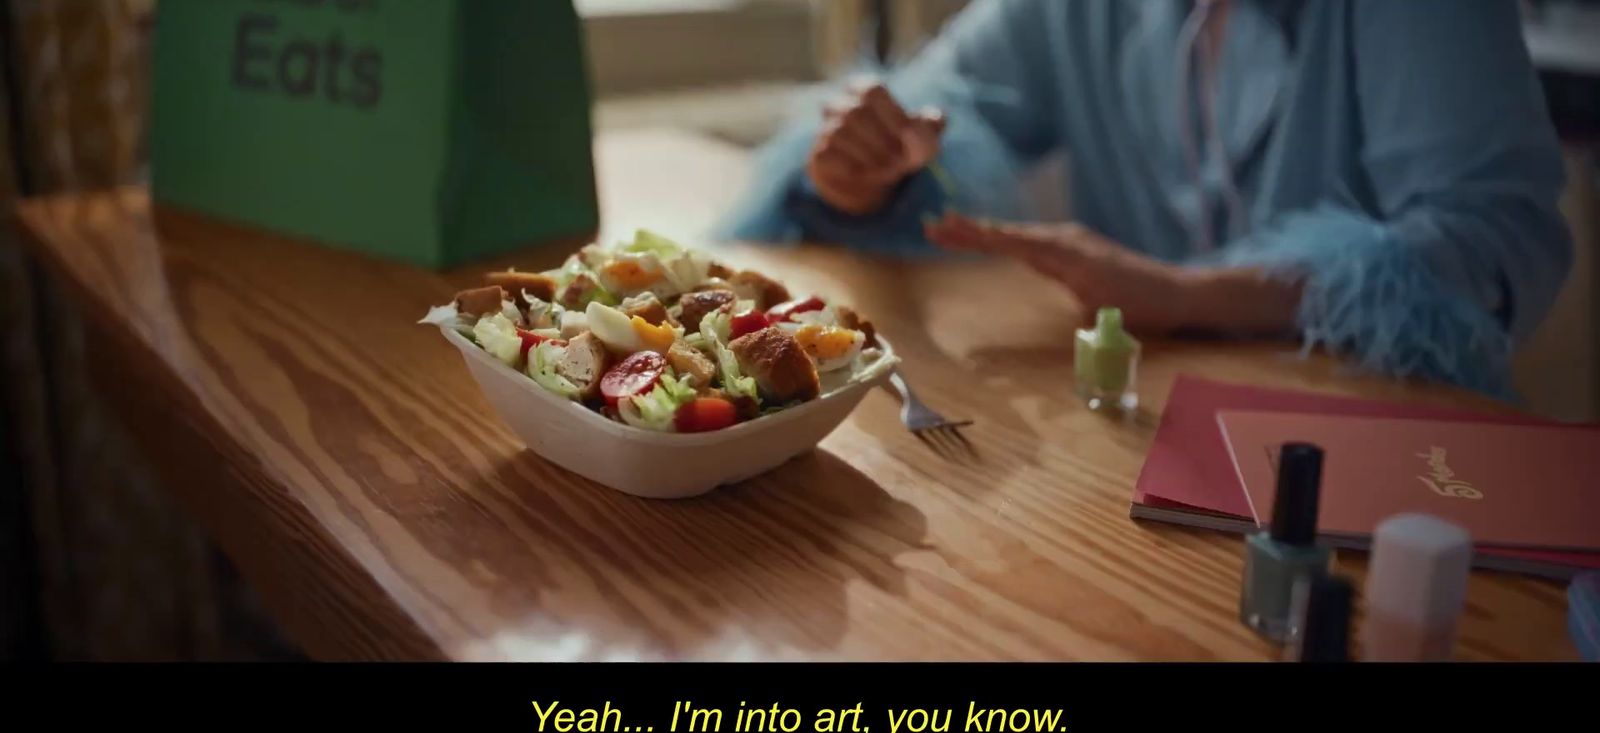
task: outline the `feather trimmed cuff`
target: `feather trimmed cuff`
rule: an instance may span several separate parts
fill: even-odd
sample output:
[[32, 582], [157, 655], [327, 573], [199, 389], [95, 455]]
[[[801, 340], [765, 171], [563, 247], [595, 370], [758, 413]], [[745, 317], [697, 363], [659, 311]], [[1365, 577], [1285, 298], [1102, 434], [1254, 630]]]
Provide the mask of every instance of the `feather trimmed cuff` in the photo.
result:
[[1419, 250], [1394, 236], [1387, 226], [1356, 212], [1328, 207], [1292, 216], [1217, 253], [1216, 261], [1223, 265], [1263, 267], [1269, 275], [1299, 282], [1303, 291], [1296, 319], [1307, 351], [1319, 345], [1353, 358], [1362, 368], [1398, 377], [1417, 377], [1450, 383], [1506, 400], [1517, 400], [1510, 383], [1511, 340], [1503, 324], [1482, 306], [1447, 286], [1429, 266]]

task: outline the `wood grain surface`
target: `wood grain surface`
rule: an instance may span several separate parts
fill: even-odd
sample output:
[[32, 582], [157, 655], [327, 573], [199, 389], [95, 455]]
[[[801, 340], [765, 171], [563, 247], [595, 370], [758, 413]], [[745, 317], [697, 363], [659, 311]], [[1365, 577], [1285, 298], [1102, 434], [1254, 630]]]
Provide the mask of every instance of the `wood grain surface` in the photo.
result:
[[[1088, 412], [1072, 395], [1070, 334], [1078, 312], [1069, 296], [1032, 275], [1002, 263], [902, 263], [818, 247], [725, 249], [725, 258], [768, 270], [802, 289], [853, 302], [896, 342], [909, 382], [938, 410], [978, 421], [967, 432], [976, 454], [936, 453], [901, 428], [893, 395], [877, 391], [817, 450], [757, 479], [693, 500], [663, 503], [632, 498], [577, 478], [529, 453], [491, 413], [454, 349], [417, 319], [478, 269], [439, 274], [152, 209], [142, 189], [25, 202], [19, 217], [31, 249], [72, 292], [97, 331], [93, 356], [105, 398], [123, 411], [175, 491], [262, 592], [272, 612], [310, 653], [323, 659], [941, 659], [1260, 660], [1278, 653], [1236, 621], [1242, 544], [1234, 536], [1129, 520], [1128, 499], [1171, 381], [1179, 371], [1225, 380], [1403, 400], [1474, 403], [1467, 395], [1349, 375], [1328, 358], [1301, 359], [1291, 344], [1149, 343], [1141, 373], [1142, 412], [1122, 422]], [[1459, 652], [1463, 660], [1570, 659], [1563, 588], [1547, 581], [1481, 572], [1473, 578]], [[632, 170], [678, 171], [667, 199], [704, 202], [736, 188], [734, 157], [724, 145], [634, 139], [602, 148], [601, 179], [608, 223], [661, 210], [663, 230], [693, 230], [648, 188], [624, 181]], [[564, 253], [537, 250], [506, 259], [532, 267]], [[1350, 554], [1340, 563], [1359, 580], [1362, 557]], [[715, 159], [724, 172], [696, 166]]]

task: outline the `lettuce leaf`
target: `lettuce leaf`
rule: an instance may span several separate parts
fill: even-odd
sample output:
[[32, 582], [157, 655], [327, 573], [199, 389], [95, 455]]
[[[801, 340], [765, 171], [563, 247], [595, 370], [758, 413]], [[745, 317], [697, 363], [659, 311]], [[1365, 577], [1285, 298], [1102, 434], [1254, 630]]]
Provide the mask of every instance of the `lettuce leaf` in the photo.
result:
[[707, 342], [711, 344], [725, 344], [731, 340], [731, 317], [728, 313], [721, 310], [716, 310], [704, 316], [701, 321], [700, 332]]
[[515, 368], [521, 358], [522, 341], [516, 330], [516, 324], [502, 313], [497, 313], [479, 318], [472, 330], [473, 338], [480, 347], [508, 366]]
[[545, 340], [530, 349], [526, 373], [539, 385], [549, 391], [570, 400], [576, 400], [580, 391], [579, 387], [568, 379], [557, 373], [556, 368], [565, 355], [565, 348]]
[[726, 346], [716, 345], [717, 359], [723, 390], [731, 395], [748, 397], [760, 404], [760, 399], [756, 382], [753, 377], [743, 375], [735, 356]]
[[596, 302], [613, 307], [618, 306], [621, 301], [615, 294], [601, 285], [597, 277], [591, 275], [592, 286], [581, 293], [577, 302], [577, 308], [581, 309], [586, 308], [589, 303]]
[[655, 288], [659, 295], [667, 296], [688, 292], [708, 279], [711, 262], [709, 255], [696, 250], [689, 249], [666, 237], [648, 230], [641, 229], [636, 232], [634, 240], [622, 246], [621, 251], [631, 254], [652, 254], [661, 265], [665, 278], [665, 284], [658, 284]]
[[647, 253], [654, 254], [660, 259], [664, 260], [677, 257], [686, 251], [683, 247], [669, 238], [645, 229], [638, 229], [635, 234], [634, 240], [621, 248], [624, 252], [635, 253]]
[[731, 315], [722, 311], [716, 311], [702, 318], [700, 333], [704, 341], [708, 344], [716, 360], [722, 389], [731, 395], [749, 397], [761, 404], [756, 383], [752, 377], [744, 375], [735, 355], [726, 345], [731, 334]]
[[675, 416], [680, 407], [696, 398], [696, 392], [692, 385], [692, 378], [678, 379], [670, 371], [663, 374], [655, 388], [647, 394], [633, 397], [620, 403], [618, 412], [624, 422], [635, 427], [662, 432], [675, 432]]
[[472, 338], [475, 319], [460, 313], [454, 303], [432, 307], [418, 323], [433, 325], [454, 330], [464, 336]]
[[547, 328], [557, 324], [558, 314], [555, 305], [530, 294], [525, 289], [521, 294], [528, 306], [526, 312], [526, 320], [531, 327], [538, 328]]

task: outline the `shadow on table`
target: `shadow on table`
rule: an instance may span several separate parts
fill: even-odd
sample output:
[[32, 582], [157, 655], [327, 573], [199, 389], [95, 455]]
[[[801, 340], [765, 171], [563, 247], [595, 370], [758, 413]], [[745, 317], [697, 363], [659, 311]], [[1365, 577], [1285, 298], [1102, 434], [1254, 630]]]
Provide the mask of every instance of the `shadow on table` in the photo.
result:
[[[537, 607], [564, 611], [540, 615], [540, 624], [556, 623], [551, 633], [581, 636], [586, 648], [568, 653], [578, 659], [677, 658], [758, 659], [838, 655], [849, 621], [848, 587], [863, 583], [882, 594], [905, 595], [907, 582], [898, 556], [923, 548], [928, 523], [918, 509], [889, 495], [871, 479], [832, 454], [819, 448], [756, 478], [691, 499], [662, 501], [631, 497], [565, 473], [567, 482], [540, 481], [556, 468], [527, 451], [498, 466], [498, 480], [524, 498], [525, 510], [547, 518], [566, 513], [564, 541], [540, 548], [540, 554], [562, 549], [567, 573], [544, 573], [552, 583], [538, 593]], [[529, 652], [548, 657], [549, 634], [539, 634], [539, 645], [525, 644]], [[582, 584], [554, 581], [576, 569], [586, 575]], [[530, 479], [550, 486], [544, 493], [529, 486]]]
[[[988, 383], [985, 387], [996, 391], [999, 397], [1045, 396], [1049, 399], [1040, 401], [1041, 417], [1048, 419], [1058, 417], [1068, 411], [1089, 409], [1074, 395], [1073, 356], [1071, 346], [1041, 346], [989, 347], [975, 350], [968, 356], [979, 370], [998, 370], [1003, 365], [1006, 371], [1017, 376], [1004, 384]], [[1151, 408], [1147, 397], [1135, 410], [1104, 412], [1097, 415], [1111, 431], [1112, 438], [1141, 451], [1159, 425], [1160, 413]], [[1161, 344], [1151, 344], [1146, 350], [1160, 349]], [[1045, 394], [1042, 386], [1048, 386], [1051, 391]]]

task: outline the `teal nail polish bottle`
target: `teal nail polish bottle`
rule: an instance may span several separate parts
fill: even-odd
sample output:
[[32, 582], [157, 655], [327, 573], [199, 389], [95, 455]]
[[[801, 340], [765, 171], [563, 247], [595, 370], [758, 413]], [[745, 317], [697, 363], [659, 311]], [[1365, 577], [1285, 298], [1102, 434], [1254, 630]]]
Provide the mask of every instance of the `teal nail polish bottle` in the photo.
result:
[[1124, 330], [1121, 310], [1113, 307], [1105, 307], [1098, 311], [1094, 329], [1079, 329], [1076, 334], [1074, 360], [1078, 395], [1085, 399], [1092, 410], [1134, 410], [1137, 406], [1136, 375], [1141, 349], [1140, 343]]
[[1293, 634], [1292, 603], [1296, 584], [1309, 577], [1327, 573], [1332, 552], [1316, 540], [1323, 454], [1319, 446], [1303, 443], [1286, 443], [1280, 450], [1272, 519], [1268, 530], [1248, 535], [1240, 605], [1240, 618], [1243, 623], [1268, 639], [1282, 644]]

